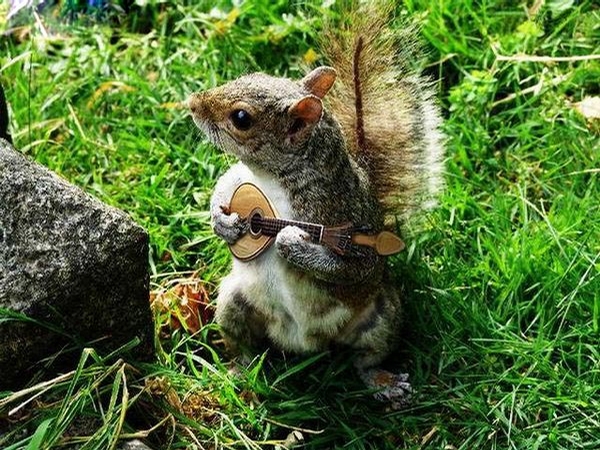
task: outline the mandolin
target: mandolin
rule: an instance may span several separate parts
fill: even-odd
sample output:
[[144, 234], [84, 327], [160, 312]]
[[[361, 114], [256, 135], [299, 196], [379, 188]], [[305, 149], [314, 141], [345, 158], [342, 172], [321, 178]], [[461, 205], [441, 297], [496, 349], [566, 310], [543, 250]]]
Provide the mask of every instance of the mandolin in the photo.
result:
[[287, 226], [296, 226], [308, 233], [312, 242], [323, 245], [342, 255], [361, 255], [360, 246], [373, 248], [380, 255], [385, 256], [394, 254], [404, 249], [405, 245], [401, 239], [393, 233], [386, 231], [375, 234], [361, 233], [362, 229], [355, 227], [350, 224], [332, 227], [327, 227], [317, 224], [278, 218], [275, 210], [268, 198], [258, 187], [250, 183], [244, 183], [237, 188], [232, 197], [229, 208], [231, 213], [237, 213], [249, 222], [249, 231], [229, 247], [232, 253], [240, 261], [249, 261], [259, 256], [273, 243], [278, 232]]

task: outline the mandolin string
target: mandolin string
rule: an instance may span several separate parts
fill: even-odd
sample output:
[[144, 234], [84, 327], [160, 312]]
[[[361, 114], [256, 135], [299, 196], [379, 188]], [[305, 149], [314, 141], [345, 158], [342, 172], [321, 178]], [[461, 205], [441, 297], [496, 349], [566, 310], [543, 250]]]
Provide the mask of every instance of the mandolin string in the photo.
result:
[[[272, 233], [276, 233], [282, 230], [282, 229], [286, 227], [271, 226], [260, 226], [260, 231], [264, 234]], [[301, 227], [300, 227], [311, 234], [316, 235], [320, 235], [320, 230], [312, 229], [308, 229]]]
[[[312, 230], [304, 230], [308, 232], [312, 240], [316, 242], [321, 242], [321, 235], [320, 231]], [[282, 230], [265, 229], [267, 230], [262, 230], [262, 231], [264, 235], [273, 237], [277, 235], [277, 233]]]
[[[320, 234], [322, 226], [320, 225], [310, 225], [305, 223], [299, 222], [284, 223], [280, 224], [262, 223], [258, 221], [257, 225], [259, 225], [261, 231], [271, 232], [275, 232], [280, 231], [284, 228], [289, 225], [294, 225], [299, 227], [309, 232], [314, 233], [318, 233]], [[330, 236], [341, 237], [347, 236], [351, 236], [351, 233], [343, 233], [338, 231], [334, 232], [329, 231], [327, 228], [324, 228], [325, 232]]]
[[273, 218], [256, 218], [255, 220], [260, 224], [278, 227], [284, 227], [288, 225], [295, 225], [301, 227], [316, 229], [320, 229], [323, 228], [323, 225], [306, 222], [297, 221], [281, 219]]
[[256, 222], [263, 234], [268, 235], [275, 235], [284, 228], [289, 225], [297, 226], [302, 229], [308, 232], [315, 241], [320, 241], [321, 235], [321, 230], [325, 231], [329, 237], [340, 239], [351, 239], [351, 233], [341, 233], [340, 231], [330, 232], [327, 228], [322, 225], [304, 222], [273, 218], [258, 217], [258, 218], [251, 219]]
[[[328, 233], [328, 237], [338, 241], [334, 244], [329, 243], [324, 239], [322, 239], [321, 232], [321, 226], [316, 225], [317, 228], [312, 228], [309, 230], [305, 229], [309, 234], [314, 242], [325, 244], [327, 246], [341, 249], [345, 247], [344, 241], [351, 241], [352, 237], [350, 234], [342, 234], [338, 232], [332, 233]], [[261, 231], [265, 236], [274, 237], [276, 236], [278, 232], [286, 226], [276, 225], [269, 225], [263, 224]]]
[[[276, 234], [283, 229], [281, 228], [263, 227], [259, 230], [265, 235]], [[313, 238], [317, 239], [321, 236], [320, 230], [309, 230], [305, 229], [304, 231], [307, 231]]]
[[273, 226], [278, 227], [284, 227], [288, 225], [296, 225], [302, 227], [306, 227], [315, 229], [323, 227], [322, 225], [305, 222], [288, 220], [283, 219], [267, 218], [262, 218], [254, 220], [265, 225]]
[[[312, 226], [314, 225], [307, 225], [303, 223], [278, 224], [258, 223], [256, 224], [260, 226], [260, 230], [270, 232], [280, 231], [284, 228], [289, 225], [294, 225], [300, 227], [306, 231], [318, 233], [320, 234], [321, 230], [321, 225]], [[326, 228], [324, 228], [325, 232], [330, 236], [338, 236], [336, 237], [350, 236], [352, 233], [344, 233], [337, 231], [333, 232]]]
[[277, 219], [266, 220], [264, 219], [254, 219], [255, 223], [260, 227], [262, 231], [271, 232], [281, 231], [284, 228], [289, 225], [294, 225], [299, 227], [311, 233], [316, 233], [320, 234], [322, 226], [320, 225], [306, 223], [302, 222], [288, 221]]
[[[288, 225], [279, 226], [281, 225], [263, 225], [260, 229], [264, 232], [279, 232]], [[294, 224], [300, 228], [312, 234], [320, 236], [321, 232], [321, 227], [310, 227], [302, 225]]]
[[[262, 225], [260, 231], [265, 235], [269, 236], [273, 236], [283, 229], [286, 225], [282, 226], [278, 225], [268, 225], [264, 224], [266, 225]], [[304, 228], [303, 229], [309, 233], [314, 240], [319, 241], [321, 240], [321, 230], [319, 225], [317, 229], [312, 227], [310, 229]], [[351, 239], [351, 234], [337, 232], [333, 233], [328, 232], [327, 235], [332, 238], [340, 239]]]

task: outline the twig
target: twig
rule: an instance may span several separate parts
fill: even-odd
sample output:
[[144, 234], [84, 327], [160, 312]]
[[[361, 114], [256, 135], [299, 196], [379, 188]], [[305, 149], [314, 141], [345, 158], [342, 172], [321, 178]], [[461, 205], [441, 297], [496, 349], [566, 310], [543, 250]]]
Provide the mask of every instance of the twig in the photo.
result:
[[528, 18], [530, 19], [536, 17], [545, 2], [545, 0], [535, 0], [532, 6], [528, 8], [527, 8], [525, 4], [525, 8]]
[[146, 438], [153, 432], [164, 425], [167, 421], [173, 417], [172, 414], [168, 414], [159, 422], [150, 428], [145, 430], [142, 430], [131, 433], [120, 433], [120, 439], [142, 439]]
[[40, 391], [16, 407], [12, 409], [8, 412], [8, 416], [10, 417], [14, 415], [19, 411], [39, 397], [43, 395], [47, 392], [52, 389], [52, 386], [49, 386], [44, 389]]
[[49, 34], [40, 16], [37, 11], [34, 10], [33, 13], [36, 23], [38, 26], [40, 31], [44, 38], [48, 39], [49, 38]]
[[428, 64], [424, 67], [428, 69], [432, 67], [435, 67], [457, 56], [459, 54], [457, 53], [448, 53], [448, 54], [439, 59], [438, 60]]
[[201, 450], [205, 450], [205, 448], [200, 442], [195, 435], [189, 428], [190, 427], [183, 427], [184, 431], [186, 431], [191, 438], [195, 443]]
[[281, 427], [296, 431], [305, 432], [303, 433], [317, 435], [322, 433], [326, 430], [314, 430], [297, 427], [286, 424], [273, 420], [274, 419], [264, 418], [265, 421]]
[[595, 60], [600, 59], [600, 54], [581, 55], [569, 56], [543, 56], [522, 54], [506, 56], [498, 53], [496, 46], [492, 45], [492, 49], [495, 55], [497, 61], [526, 62], [540, 62], [544, 63], [561, 62], [571, 62]]
[[48, 386], [62, 382], [67, 380], [74, 375], [75, 371], [72, 371], [65, 374], [59, 376], [51, 380], [39, 383], [29, 388], [18, 391], [5, 398], [0, 401], [0, 408], [20, 398], [38, 390], [42, 390]]
[[[493, 108], [501, 104], [509, 102], [520, 96], [532, 93], [536, 94], [540, 92], [544, 84], [544, 80], [540, 79], [538, 83], [523, 90], [519, 92], [510, 94], [503, 98], [497, 101], [492, 104], [492, 108]], [[553, 86], [557, 85], [564, 81], [568, 78], [568, 75], [560, 75], [548, 81], [547, 83]]]

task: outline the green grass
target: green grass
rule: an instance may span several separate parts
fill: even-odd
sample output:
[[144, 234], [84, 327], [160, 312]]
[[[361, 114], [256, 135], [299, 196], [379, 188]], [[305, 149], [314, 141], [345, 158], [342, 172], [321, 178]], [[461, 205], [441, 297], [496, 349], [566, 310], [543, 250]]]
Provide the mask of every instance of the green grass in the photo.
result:
[[[504, 60], [495, 55], [543, 55], [551, 58], [600, 55], [600, 11], [593, 1], [547, 1], [534, 16], [516, 1], [407, 1], [401, 11], [421, 22], [427, 55], [426, 71], [436, 79], [448, 137], [447, 190], [424, 230], [410, 239], [409, 250], [391, 261], [406, 292], [406, 325], [403, 344], [394, 363], [410, 374], [418, 393], [412, 408], [395, 413], [372, 401], [352, 372], [347, 355], [285, 356], [269, 353], [237, 377], [231, 374], [212, 324], [192, 336], [180, 331], [159, 339], [158, 363], [144, 364], [86, 351], [75, 371], [50, 383], [22, 393], [0, 393], [0, 448], [42, 448], [82, 441], [86, 448], [108, 449], [121, 435], [145, 438], [157, 448], [269, 448], [296, 428], [301, 429], [307, 448], [438, 449], [592, 449], [600, 447], [600, 186], [598, 180], [600, 145], [598, 121], [587, 120], [573, 106], [586, 97], [599, 96], [600, 59], [558, 61]], [[197, 268], [209, 286], [214, 286], [229, 267], [229, 251], [211, 234], [206, 213], [212, 186], [231, 161], [204, 142], [184, 110], [167, 107], [194, 92], [254, 70], [298, 77], [304, 53], [314, 47], [325, 12], [308, 3], [255, 1], [242, 4], [238, 16], [226, 2], [183, 5], [151, 3], [136, 20], [126, 19], [112, 27], [95, 23], [53, 24], [49, 40], [32, 21], [30, 39], [0, 38], [0, 77], [12, 108], [12, 129], [16, 147], [106, 202], [128, 211], [152, 235], [151, 269], [156, 283]]]

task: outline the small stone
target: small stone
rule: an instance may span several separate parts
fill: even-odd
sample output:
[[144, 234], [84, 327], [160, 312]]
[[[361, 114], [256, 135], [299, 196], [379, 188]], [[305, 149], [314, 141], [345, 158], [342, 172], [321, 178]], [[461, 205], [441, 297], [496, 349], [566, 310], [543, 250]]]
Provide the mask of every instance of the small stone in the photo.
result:
[[120, 443], [117, 447], [118, 450], [152, 450], [152, 449], [139, 440], [130, 440], [132, 441], [127, 441]]

